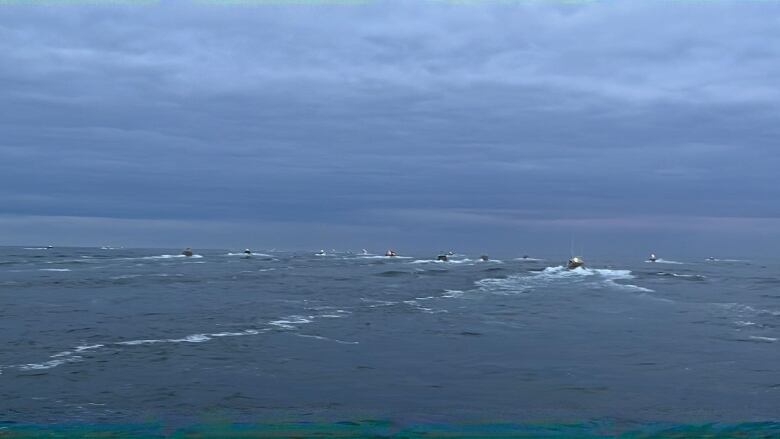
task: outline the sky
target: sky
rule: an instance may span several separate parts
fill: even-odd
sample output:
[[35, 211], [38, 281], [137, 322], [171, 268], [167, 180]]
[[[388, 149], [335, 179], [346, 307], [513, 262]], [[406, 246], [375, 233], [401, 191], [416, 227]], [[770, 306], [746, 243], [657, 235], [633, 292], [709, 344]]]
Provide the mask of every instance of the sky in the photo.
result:
[[317, 249], [321, 248], [417, 251], [448, 249], [515, 254], [540, 253], [568, 255], [571, 246], [590, 254], [774, 255], [780, 242], [780, 126], [780, 2], [770, 1], [376, 1], [250, 1], [37, 2], [0, 0], [0, 245], [45, 244], [99, 246]]

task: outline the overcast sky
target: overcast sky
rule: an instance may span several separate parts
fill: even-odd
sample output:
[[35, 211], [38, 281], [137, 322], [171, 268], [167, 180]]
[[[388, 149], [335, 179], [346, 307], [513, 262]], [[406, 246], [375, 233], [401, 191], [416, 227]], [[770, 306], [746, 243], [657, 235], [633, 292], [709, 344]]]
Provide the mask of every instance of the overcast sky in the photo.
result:
[[572, 236], [592, 253], [775, 253], [780, 243], [780, 3], [768, 1], [722, 1], [462, 2], [393, 0], [337, 3], [180, 1], [114, 5], [0, 2], [0, 244], [110, 245], [172, 247], [188, 246], [280, 248], [459, 249], [479, 251], [568, 253]]

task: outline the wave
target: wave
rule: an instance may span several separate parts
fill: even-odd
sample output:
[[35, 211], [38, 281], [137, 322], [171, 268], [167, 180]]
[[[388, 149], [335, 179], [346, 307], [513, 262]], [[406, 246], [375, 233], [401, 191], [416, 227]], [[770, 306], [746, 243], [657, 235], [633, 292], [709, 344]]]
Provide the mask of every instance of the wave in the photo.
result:
[[647, 293], [655, 291], [641, 286], [616, 282], [626, 280], [635, 279], [630, 270], [602, 269], [596, 269], [581, 267], [574, 269], [568, 269], [562, 266], [548, 267], [541, 271], [530, 274], [523, 274], [513, 275], [506, 278], [493, 278], [483, 279], [475, 283], [481, 291], [497, 294], [511, 294], [526, 293], [536, 289], [543, 288], [559, 283], [581, 284], [587, 287], [607, 287], [618, 289], [636, 291]]
[[516, 261], [527, 262], [539, 262], [544, 261], [544, 259], [532, 258], [515, 258], [512, 260]]
[[304, 324], [312, 322], [311, 316], [305, 317], [298, 315], [292, 315], [281, 319], [269, 322], [270, 325], [285, 329], [296, 329], [296, 325]]
[[69, 272], [73, 270], [66, 268], [47, 268], [45, 269], [37, 269], [40, 271], [61, 272]]
[[228, 253], [224, 255], [227, 256], [252, 256], [269, 257], [273, 257], [272, 255], [261, 253], [255, 253], [253, 252], [248, 255], [246, 253], [240, 252], [242, 253]]
[[[268, 322], [269, 327], [256, 329], [252, 328], [237, 332], [197, 333], [178, 338], [142, 339], [120, 341], [89, 345], [80, 345], [70, 350], [59, 352], [49, 356], [50, 360], [44, 362], [9, 365], [0, 365], [0, 376], [4, 369], [16, 369], [22, 371], [41, 370], [53, 368], [64, 364], [84, 360], [82, 354], [86, 351], [99, 350], [107, 347], [130, 346], [139, 346], [166, 343], [200, 343], [207, 342], [216, 338], [245, 336], [256, 335], [280, 328], [288, 330], [297, 329], [297, 325], [309, 323], [316, 318], [342, 318], [351, 313], [345, 310], [337, 309], [324, 314], [309, 316], [292, 315]], [[328, 339], [329, 340], [341, 343], [355, 344], [357, 342], [346, 342], [342, 340]]]

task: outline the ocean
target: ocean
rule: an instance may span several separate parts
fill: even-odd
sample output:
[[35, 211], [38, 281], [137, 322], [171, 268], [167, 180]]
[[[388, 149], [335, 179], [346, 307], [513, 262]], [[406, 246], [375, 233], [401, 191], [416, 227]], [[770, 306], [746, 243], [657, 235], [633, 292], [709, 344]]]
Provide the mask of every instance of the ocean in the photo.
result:
[[520, 259], [517, 254], [481, 262], [478, 255], [456, 255], [446, 262], [435, 261], [436, 252], [395, 257], [332, 252], [320, 257], [311, 252], [259, 251], [247, 258], [241, 250], [196, 250], [193, 257], [179, 256], [180, 249], [133, 249], [0, 247], [0, 434], [51, 428], [122, 428], [183, 429], [206, 425], [301, 428], [369, 431], [378, 434], [406, 431], [446, 431], [482, 427], [491, 436], [524, 429], [535, 434], [610, 434], [629, 431], [676, 431], [682, 428], [731, 429], [780, 438], [780, 290], [780, 262], [755, 259], [684, 259], [647, 262], [639, 255], [630, 261], [586, 258], [586, 269], [565, 270], [566, 255]]

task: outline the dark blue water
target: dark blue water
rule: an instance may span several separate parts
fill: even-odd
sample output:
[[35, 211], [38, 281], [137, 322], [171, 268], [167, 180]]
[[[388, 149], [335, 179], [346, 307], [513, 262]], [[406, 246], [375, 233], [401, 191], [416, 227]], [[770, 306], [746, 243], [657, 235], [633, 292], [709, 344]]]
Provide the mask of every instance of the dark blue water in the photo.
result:
[[317, 257], [311, 252], [266, 252], [247, 259], [224, 250], [196, 251], [196, 257], [177, 257], [178, 250], [25, 249], [4, 247], [0, 255], [0, 421], [24, 424], [140, 422], [157, 419], [183, 426], [216, 416], [238, 422], [364, 419], [387, 419], [403, 423], [582, 421], [605, 419], [628, 423], [750, 422], [780, 419], [780, 264], [741, 260], [654, 262], [587, 259], [589, 269], [569, 271], [559, 267], [565, 259], [477, 261], [476, 255], [456, 257], [452, 262], [431, 262], [435, 253], [396, 259], [340, 253]]

